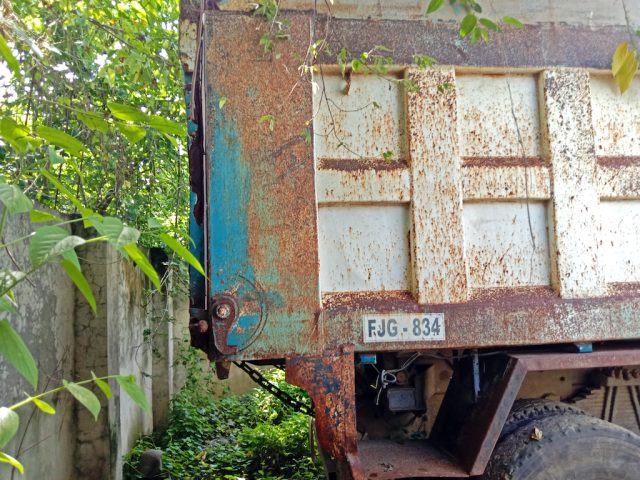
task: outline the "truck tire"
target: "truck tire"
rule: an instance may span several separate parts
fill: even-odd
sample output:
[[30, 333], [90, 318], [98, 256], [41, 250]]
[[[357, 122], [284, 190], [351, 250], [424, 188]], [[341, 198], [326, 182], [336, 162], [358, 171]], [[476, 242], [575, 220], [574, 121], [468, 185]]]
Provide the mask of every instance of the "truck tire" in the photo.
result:
[[638, 480], [640, 473], [640, 437], [631, 432], [620, 427], [587, 415], [568, 412], [560, 415], [546, 416], [522, 426], [503, 439], [497, 446], [483, 479], [484, 480]]
[[520, 428], [531, 423], [547, 417], [567, 414], [586, 415], [586, 412], [566, 403], [542, 399], [525, 399], [516, 401], [506, 421], [501, 433], [499, 441], [501, 441], [509, 435]]

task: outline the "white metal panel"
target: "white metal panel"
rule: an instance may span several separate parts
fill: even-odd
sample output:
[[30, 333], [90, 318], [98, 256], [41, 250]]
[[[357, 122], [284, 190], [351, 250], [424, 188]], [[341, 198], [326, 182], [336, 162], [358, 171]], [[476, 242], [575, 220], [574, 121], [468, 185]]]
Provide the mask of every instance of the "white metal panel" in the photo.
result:
[[543, 285], [550, 285], [550, 266], [545, 203], [539, 202], [493, 202], [489, 203], [468, 203], [464, 205], [463, 213], [466, 250], [469, 268], [469, 280], [471, 288], [512, 287]]
[[554, 256], [552, 263], [552, 282], [562, 298], [579, 298], [602, 295], [605, 291], [604, 272], [600, 264], [599, 253], [599, 235], [601, 228], [598, 208], [599, 200], [596, 184], [597, 163], [594, 148], [594, 137], [591, 120], [590, 86], [589, 75], [585, 70], [551, 69], [541, 75], [542, 102], [545, 114], [544, 130], [545, 146], [551, 164], [552, 176], [552, 224], [553, 232], [551, 251]]
[[[467, 157], [540, 157], [540, 133], [537, 88], [535, 76], [477, 75], [459, 75], [456, 79], [456, 86], [458, 93], [458, 114], [460, 133], [461, 155]], [[521, 147], [518, 136], [518, 129], [522, 143]]]
[[410, 198], [410, 179], [409, 170], [405, 168], [399, 169], [381, 170], [371, 169], [353, 170], [348, 171], [331, 169], [319, 169], [316, 174], [316, 184], [317, 200], [319, 204], [325, 203], [348, 202], [354, 203], [373, 202], [408, 202]]
[[602, 219], [602, 260], [604, 264], [606, 282], [640, 282], [640, 201], [604, 201], [599, 205]]
[[608, 77], [595, 77], [591, 76], [591, 102], [593, 113], [593, 123], [595, 138], [595, 150], [597, 156], [640, 156], [640, 82], [634, 81], [629, 89], [624, 95], [620, 95], [619, 91], [614, 81]]
[[383, 205], [355, 206], [326, 206], [318, 209], [320, 276], [320, 287], [322, 292], [409, 290], [410, 286], [409, 233], [409, 214], [407, 205]]
[[544, 166], [536, 166], [530, 167], [524, 166], [492, 167], [464, 166], [463, 174], [464, 200], [470, 200], [529, 199], [549, 199], [551, 194], [549, 169]]
[[314, 98], [314, 140], [317, 159], [376, 159], [383, 160], [383, 154], [390, 151], [387, 160], [403, 160], [405, 155], [404, 112], [404, 102], [402, 90], [398, 83], [376, 75], [355, 75], [351, 75], [350, 85], [339, 75], [324, 75], [324, 81], [319, 74], [313, 79], [317, 86]]
[[457, 123], [456, 88], [441, 89], [444, 84], [455, 85], [455, 73], [452, 67], [422, 71], [415, 69], [408, 70], [409, 78], [419, 87], [419, 92], [408, 92], [407, 98], [410, 163], [412, 187], [411, 211], [412, 229], [413, 291], [418, 303], [457, 303], [467, 301], [468, 297], [462, 219], [462, 163], [459, 152], [459, 141]]

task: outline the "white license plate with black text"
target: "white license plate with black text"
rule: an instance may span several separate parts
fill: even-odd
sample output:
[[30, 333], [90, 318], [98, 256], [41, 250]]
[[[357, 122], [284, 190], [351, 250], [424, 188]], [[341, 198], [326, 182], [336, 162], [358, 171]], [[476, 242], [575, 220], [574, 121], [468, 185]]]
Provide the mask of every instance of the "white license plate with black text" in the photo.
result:
[[400, 313], [398, 314], [375, 314], [363, 316], [363, 338], [365, 343], [378, 342], [428, 341], [445, 340], [445, 334], [444, 313], [414, 314]]

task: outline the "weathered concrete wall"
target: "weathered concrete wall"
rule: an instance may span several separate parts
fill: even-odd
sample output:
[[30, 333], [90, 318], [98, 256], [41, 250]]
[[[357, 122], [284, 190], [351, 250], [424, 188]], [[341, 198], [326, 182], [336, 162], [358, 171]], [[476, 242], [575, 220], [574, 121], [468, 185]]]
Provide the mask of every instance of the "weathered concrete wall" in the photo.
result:
[[[80, 380], [90, 378], [92, 370], [99, 376], [110, 374], [134, 374], [155, 409], [168, 409], [169, 395], [152, 397], [152, 361], [150, 345], [146, 337], [154, 310], [148, 302], [145, 290], [147, 282], [142, 273], [106, 243], [96, 243], [78, 249], [83, 271], [93, 290], [97, 305], [97, 315], [93, 313], [83, 296], [77, 292], [60, 267], [54, 264], [41, 268], [15, 290], [21, 313], [8, 318], [22, 336], [38, 363], [40, 375], [39, 392], [61, 385], [62, 380]], [[21, 429], [15, 440], [4, 449], [25, 464], [26, 478], [54, 480], [90, 479], [95, 480], [119, 480], [122, 476], [122, 457], [141, 435], [152, 432], [152, 416], [138, 407], [111, 381], [113, 396], [108, 402], [95, 386], [94, 391], [101, 400], [103, 410], [96, 422], [88, 411], [64, 392], [47, 399], [57, 411], [56, 415], [47, 415], [30, 407], [20, 409]], [[25, 397], [23, 392], [32, 393], [30, 386], [0, 357], [0, 405], [10, 405]], [[0, 253], [0, 267], [27, 271], [30, 267], [27, 244], [19, 243]], [[32, 228], [27, 215], [10, 218], [4, 237], [9, 240], [28, 235]], [[156, 377], [156, 388], [169, 390], [174, 380], [165, 373]], [[0, 479], [11, 478], [10, 470], [3, 465], [0, 469]]]
[[[171, 397], [184, 385], [185, 373], [180, 363], [180, 352], [188, 343], [188, 299], [185, 295], [174, 298], [157, 292], [152, 295], [145, 290], [148, 284], [143, 274], [107, 243], [94, 243], [77, 249], [84, 273], [96, 298], [97, 310], [95, 315], [59, 265], [51, 264], [40, 269], [15, 289], [20, 313], [8, 317], [38, 362], [40, 377], [39, 392], [56, 387], [65, 380], [81, 380], [91, 378], [91, 371], [100, 376], [111, 374], [134, 374], [152, 406], [153, 416], [136, 406], [111, 380], [113, 397], [108, 401], [96, 386], [91, 387], [104, 408], [97, 420], [65, 391], [46, 400], [56, 409], [56, 415], [47, 415], [29, 406], [20, 409], [21, 427], [19, 434], [4, 450], [24, 463], [27, 479], [68, 480], [120, 480], [122, 476], [122, 458], [140, 436], [166, 425]], [[0, 405], [8, 406], [24, 398], [23, 392], [33, 393], [26, 381], [0, 357]], [[0, 253], [0, 269], [29, 270], [28, 244], [19, 243]], [[211, 395], [221, 395], [226, 385], [232, 393], [242, 393], [256, 386], [243, 372], [233, 366], [229, 380], [210, 384]], [[5, 240], [27, 236], [33, 227], [28, 215], [9, 218]], [[12, 479], [10, 468], [0, 465], [0, 479]], [[212, 368], [203, 356], [203, 369]], [[16, 471], [13, 478], [21, 478]]]
[[[108, 347], [108, 369], [111, 374], [134, 374], [138, 383], [151, 403], [152, 396], [151, 375], [152, 371], [150, 346], [145, 340], [145, 332], [148, 328], [149, 322], [144, 294], [145, 281], [141, 271], [128, 262], [123, 262], [121, 256], [111, 248], [107, 249], [107, 310], [109, 319], [107, 323]], [[150, 433], [153, 427], [152, 416], [141, 409], [120, 389], [115, 389], [113, 397], [109, 400], [109, 416], [111, 448], [111, 479], [118, 480], [122, 478], [122, 456], [128, 452], [138, 438], [143, 434]]]
[[[51, 264], [40, 269], [14, 289], [19, 307], [19, 314], [7, 317], [36, 358], [39, 369], [39, 379], [38, 392], [44, 391], [60, 384], [63, 378], [68, 379], [74, 378], [74, 287], [58, 265]], [[46, 415], [30, 405], [19, 410], [21, 426], [18, 435], [3, 450], [21, 460], [27, 472], [26, 479], [73, 479], [75, 424], [73, 420], [73, 403], [68, 394], [64, 393], [46, 399], [57, 411], [57, 415]], [[7, 406], [24, 399], [24, 392], [33, 393], [31, 386], [10, 366], [0, 356], [0, 405]], [[26, 243], [18, 243], [0, 251], [0, 268], [25, 271], [31, 268]], [[9, 218], [5, 231], [5, 240], [19, 238], [29, 234], [31, 228], [28, 215]], [[0, 479], [22, 478], [16, 471], [13, 475], [3, 463], [0, 467]]]

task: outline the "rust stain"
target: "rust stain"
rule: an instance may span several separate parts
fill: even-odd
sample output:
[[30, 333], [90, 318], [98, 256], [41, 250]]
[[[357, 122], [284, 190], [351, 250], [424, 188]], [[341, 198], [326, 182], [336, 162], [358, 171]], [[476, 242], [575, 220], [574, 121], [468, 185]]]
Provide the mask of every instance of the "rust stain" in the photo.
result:
[[484, 167], [488, 168], [503, 167], [544, 167], [545, 163], [544, 159], [540, 157], [463, 157], [463, 167]]
[[353, 347], [345, 346], [338, 351], [324, 353], [322, 357], [291, 357], [286, 359], [286, 381], [306, 390], [314, 403], [316, 419], [316, 428], [319, 444], [328, 454], [336, 460], [338, 471], [338, 478], [346, 480], [363, 480], [364, 476], [358, 455], [357, 436], [355, 416], [355, 379]]
[[318, 161], [318, 169], [328, 169], [349, 172], [359, 172], [365, 170], [380, 170], [385, 171], [403, 169], [407, 168], [407, 163], [402, 161], [388, 161], [377, 159], [333, 159], [323, 158]]
[[612, 168], [625, 167], [636, 166], [640, 166], [640, 157], [634, 156], [597, 156], [597, 162], [598, 166], [603, 167]]

